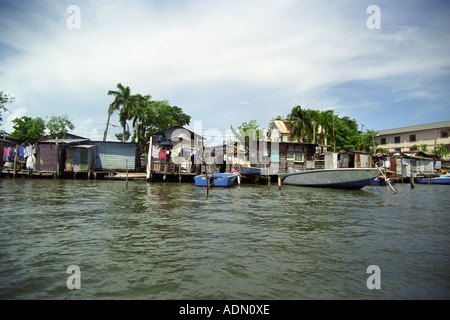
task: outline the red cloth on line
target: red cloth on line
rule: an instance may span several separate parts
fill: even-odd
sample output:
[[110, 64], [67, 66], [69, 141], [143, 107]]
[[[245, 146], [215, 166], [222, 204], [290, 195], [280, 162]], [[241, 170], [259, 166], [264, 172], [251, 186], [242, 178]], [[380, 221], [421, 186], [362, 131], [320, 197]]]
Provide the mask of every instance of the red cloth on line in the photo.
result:
[[166, 160], [166, 151], [164, 150], [160, 150], [159, 155], [159, 159], [162, 160]]

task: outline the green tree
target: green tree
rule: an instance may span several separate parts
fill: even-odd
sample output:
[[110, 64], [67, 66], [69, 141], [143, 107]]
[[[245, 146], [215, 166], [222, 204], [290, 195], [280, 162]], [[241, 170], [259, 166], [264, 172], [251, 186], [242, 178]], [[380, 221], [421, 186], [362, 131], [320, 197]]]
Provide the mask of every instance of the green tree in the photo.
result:
[[2, 112], [8, 112], [9, 110], [5, 107], [6, 105], [11, 103], [14, 102], [15, 98], [3, 93], [3, 91], [0, 91], [0, 124], [2, 121]]
[[441, 144], [437, 144], [432, 151], [434, 154], [440, 158], [443, 158], [450, 154], [450, 153], [446, 146], [442, 143]]
[[[149, 134], [173, 126], [183, 126], [189, 124], [191, 117], [183, 112], [183, 109], [177, 106], [171, 106], [167, 100], [157, 101], [153, 101], [150, 94], [145, 95], [139, 94], [131, 95], [130, 87], [126, 87], [119, 83], [116, 90], [112, 90], [108, 91], [108, 95], [114, 96], [114, 100], [110, 105], [108, 111], [108, 118], [103, 140], [106, 140], [107, 133], [111, 116], [114, 112], [118, 112], [121, 125], [124, 132], [115, 136], [123, 142], [127, 141], [131, 135], [133, 141], [136, 141], [140, 150], [145, 151], [147, 147], [147, 143], [149, 138]], [[129, 129], [128, 121], [132, 121], [133, 133], [132, 136]]]
[[10, 135], [19, 139], [20, 139], [20, 143], [28, 142], [34, 144], [37, 140], [39, 138], [43, 136], [45, 131], [46, 127], [44, 120], [38, 117], [34, 118], [25, 116], [12, 120], [13, 124], [14, 123], [13, 127], [14, 131]]
[[132, 120], [134, 131], [132, 139], [133, 140], [138, 142], [139, 148], [143, 152], [147, 150], [147, 144], [150, 134], [173, 126], [180, 126], [189, 125], [191, 117], [183, 112], [183, 109], [177, 106], [171, 106], [167, 100], [157, 101], [151, 100], [151, 95], [143, 95], [138, 94], [133, 96], [134, 104], [133, 102]]
[[69, 120], [67, 115], [63, 115], [65, 116], [52, 116], [46, 124], [46, 128], [49, 130], [51, 138], [55, 138], [66, 139], [66, 134], [70, 131], [68, 130], [73, 130], [75, 127], [71, 121]]
[[317, 120], [317, 124], [323, 129], [318, 132], [318, 142], [320, 142], [323, 144], [328, 143], [332, 140], [333, 136], [332, 137], [333, 131], [333, 118], [334, 114], [333, 110], [326, 110], [322, 111], [318, 111]]
[[335, 128], [335, 133], [336, 151], [342, 150], [351, 151], [356, 151], [358, 144], [360, 141], [360, 134], [358, 130], [358, 126], [357, 121], [348, 117], [342, 117], [334, 116]]
[[239, 141], [243, 142], [246, 141], [253, 140], [258, 140], [263, 137], [264, 133], [264, 129], [258, 129], [259, 125], [258, 125], [256, 120], [252, 120], [248, 122], [244, 122], [236, 129], [234, 129], [231, 125], [230, 127], [233, 133]]
[[318, 110], [304, 109], [300, 106], [295, 106], [288, 116], [288, 126], [291, 130], [293, 135], [303, 142], [318, 143], [324, 143], [332, 138], [333, 128], [333, 110], [326, 110], [322, 111]]
[[372, 152], [376, 152], [376, 148], [378, 144], [375, 140], [376, 135], [379, 133], [373, 130], [367, 130], [367, 132], [365, 133], [360, 133], [360, 141], [358, 145], [358, 151]]
[[287, 125], [291, 131], [293, 136], [297, 137], [300, 141], [305, 142], [312, 141], [313, 123], [313, 119], [315, 115], [310, 109], [303, 109], [300, 105], [293, 108], [291, 112], [288, 116], [288, 120]]
[[106, 138], [110, 120], [110, 116], [117, 111], [119, 112], [119, 120], [123, 129], [122, 138], [122, 142], [126, 142], [125, 138], [127, 137], [127, 121], [132, 119], [132, 115], [133, 105], [136, 100], [132, 97], [130, 89], [128, 86], [124, 87], [121, 83], [117, 83], [117, 90], [109, 90], [107, 95], [111, 95], [114, 97], [114, 101], [110, 105], [108, 111], [108, 117], [106, 127], [104, 134], [104, 141], [106, 141]]

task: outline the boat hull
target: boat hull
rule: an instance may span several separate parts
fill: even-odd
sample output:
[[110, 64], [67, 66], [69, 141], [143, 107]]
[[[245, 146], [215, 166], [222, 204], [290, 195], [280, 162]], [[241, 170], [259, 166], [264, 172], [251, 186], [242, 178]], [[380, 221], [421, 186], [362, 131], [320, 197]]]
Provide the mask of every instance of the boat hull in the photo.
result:
[[416, 183], [423, 184], [441, 184], [450, 185], [450, 176], [446, 175], [441, 175], [440, 177], [432, 178], [431, 179], [427, 178], [417, 179]]
[[360, 189], [370, 184], [379, 174], [378, 168], [349, 168], [347, 169], [335, 169], [313, 170], [300, 172], [296, 173], [288, 174], [282, 179], [282, 183], [288, 185], [292, 185], [308, 187], [333, 188], [340, 189]]
[[261, 175], [263, 170], [262, 168], [248, 167], [234, 167], [234, 171], [235, 170], [242, 174], [247, 175]]
[[196, 186], [203, 187], [207, 187], [208, 185], [208, 178], [210, 183], [210, 187], [229, 187], [233, 186], [236, 180], [238, 175], [233, 173], [213, 173], [215, 174], [203, 175], [199, 175], [194, 177], [194, 179]]

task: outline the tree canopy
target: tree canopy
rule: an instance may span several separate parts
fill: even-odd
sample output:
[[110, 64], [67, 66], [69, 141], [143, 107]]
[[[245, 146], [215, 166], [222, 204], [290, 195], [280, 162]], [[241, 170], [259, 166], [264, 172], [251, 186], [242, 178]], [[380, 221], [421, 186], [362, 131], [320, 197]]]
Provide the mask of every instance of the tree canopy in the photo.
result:
[[262, 129], [258, 129], [259, 127], [256, 120], [252, 120], [248, 122], [244, 122], [236, 129], [234, 129], [233, 126], [230, 126], [231, 130], [238, 140], [242, 142], [252, 140], [259, 140], [262, 136], [263, 138], [264, 130]]
[[[130, 87], [117, 83], [117, 90], [111, 90], [107, 93], [115, 98], [110, 105], [108, 111], [108, 118], [103, 140], [105, 141], [106, 139], [111, 115], [116, 111], [119, 115], [119, 120], [123, 130], [122, 134], [116, 134], [116, 137], [123, 142], [127, 141], [130, 137], [137, 142], [141, 151], [145, 151], [147, 142], [150, 134], [157, 131], [173, 126], [183, 126], [189, 124], [191, 117], [183, 112], [183, 109], [177, 106], [171, 106], [167, 100], [153, 101], [150, 94], [143, 95], [141, 94], [131, 94]], [[128, 121], [130, 121], [133, 129], [133, 134], [130, 133], [129, 126]]]
[[12, 120], [13, 124], [14, 123], [13, 127], [14, 131], [10, 135], [19, 139], [20, 139], [20, 143], [28, 142], [32, 144], [36, 142], [38, 138], [43, 137], [46, 127], [44, 120], [40, 118], [33, 118], [25, 116]]
[[315, 143], [324, 143], [330, 139], [332, 133], [333, 111], [331, 110], [320, 111], [318, 110], [305, 109], [300, 106], [295, 106], [288, 116], [287, 126], [292, 130], [292, 134], [304, 142]]
[[320, 111], [320, 110], [305, 109], [300, 106], [295, 106], [287, 118], [287, 126], [291, 129], [292, 134], [304, 142], [313, 143], [326, 143], [333, 146], [333, 151], [345, 150], [350, 151], [365, 151], [370, 152], [371, 148], [375, 146], [374, 139], [376, 132], [370, 129], [365, 133], [358, 131], [358, 124], [356, 120], [348, 117], [340, 117], [331, 110]]
[[14, 102], [15, 98], [14, 97], [10, 97], [8, 94], [4, 94], [3, 91], [0, 91], [0, 124], [2, 121], [2, 112], [7, 112], [9, 111], [6, 107], [7, 104]]
[[74, 127], [73, 123], [69, 120], [68, 115], [63, 115], [65, 116], [52, 116], [46, 124], [46, 127], [49, 131], [51, 137], [54, 138], [58, 138], [62, 139], [66, 138], [66, 135], [69, 131], [74, 129]]

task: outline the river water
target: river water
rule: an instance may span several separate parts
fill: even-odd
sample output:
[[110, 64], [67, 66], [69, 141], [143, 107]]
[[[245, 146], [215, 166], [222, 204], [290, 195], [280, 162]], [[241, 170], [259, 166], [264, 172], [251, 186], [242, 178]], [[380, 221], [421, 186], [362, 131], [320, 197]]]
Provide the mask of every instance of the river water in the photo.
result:
[[[190, 299], [255, 299], [259, 300], [322, 299], [450, 299], [449, 208], [449, 186], [418, 185], [412, 190], [408, 184], [396, 184], [397, 195], [385, 187], [366, 187], [358, 191], [306, 188], [284, 185], [280, 191], [276, 186], [245, 184], [231, 188], [206, 190], [189, 183], [149, 183], [141, 181], [120, 181], [13, 179], [0, 179], [0, 299]], [[78, 276], [71, 283], [80, 283], [80, 289], [69, 289], [67, 280], [74, 275]], [[72, 274], [68, 267], [74, 265], [80, 269], [79, 274]], [[378, 266], [380, 271], [366, 272], [371, 265]], [[380, 285], [380, 289], [369, 289], [368, 282]]]

